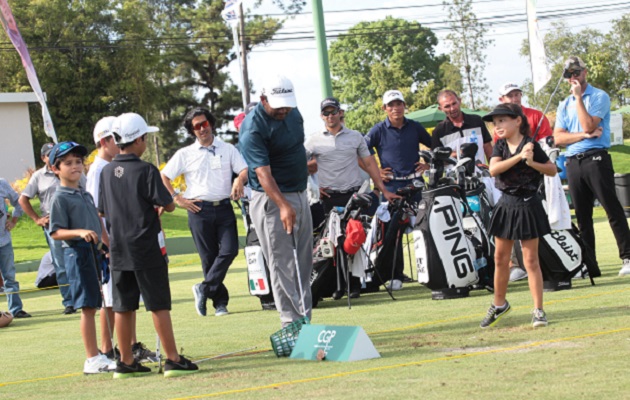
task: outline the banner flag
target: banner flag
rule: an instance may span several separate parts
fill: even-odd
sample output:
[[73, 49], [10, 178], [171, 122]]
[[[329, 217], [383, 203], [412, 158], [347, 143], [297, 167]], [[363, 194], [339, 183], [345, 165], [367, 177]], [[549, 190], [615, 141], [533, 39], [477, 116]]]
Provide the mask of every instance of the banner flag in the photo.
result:
[[19, 54], [29, 82], [41, 105], [45, 133], [57, 144], [57, 137], [54, 128], [46, 103], [38, 78], [30, 57], [27, 46], [20, 33], [7, 0], [0, 0], [0, 21], [11, 41]]
[[537, 0], [526, 0], [527, 17], [528, 25], [528, 35], [530, 50], [530, 60], [532, 68], [532, 80], [535, 94], [540, 91], [551, 78], [551, 74], [546, 61], [546, 56], [544, 44], [539, 32], [536, 14], [536, 10]]
[[223, 19], [231, 26], [237, 26], [239, 22], [239, 18], [238, 9], [243, 0], [226, 0], [224, 9], [221, 13]]

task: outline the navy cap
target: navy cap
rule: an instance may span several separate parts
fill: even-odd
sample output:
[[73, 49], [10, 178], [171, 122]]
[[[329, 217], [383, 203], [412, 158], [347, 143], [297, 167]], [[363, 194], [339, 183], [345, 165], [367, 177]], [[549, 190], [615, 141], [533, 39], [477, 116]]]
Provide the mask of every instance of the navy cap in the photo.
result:
[[75, 142], [70, 141], [66, 141], [54, 145], [50, 152], [49, 157], [49, 161], [50, 165], [54, 165], [59, 158], [64, 156], [73, 151], [78, 152], [82, 157], [86, 156], [88, 152], [87, 148]]
[[320, 105], [320, 110], [322, 111], [327, 107], [333, 107], [337, 109], [341, 108], [339, 101], [334, 97], [330, 97], [323, 100]]
[[54, 143], [47, 143], [43, 145], [41, 149], [41, 156], [48, 156], [54, 146]]
[[493, 111], [483, 116], [482, 120], [489, 122], [493, 122], [493, 116], [500, 115], [507, 115], [517, 117], [525, 118], [521, 107], [515, 104], [503, 103], [496, 106]]

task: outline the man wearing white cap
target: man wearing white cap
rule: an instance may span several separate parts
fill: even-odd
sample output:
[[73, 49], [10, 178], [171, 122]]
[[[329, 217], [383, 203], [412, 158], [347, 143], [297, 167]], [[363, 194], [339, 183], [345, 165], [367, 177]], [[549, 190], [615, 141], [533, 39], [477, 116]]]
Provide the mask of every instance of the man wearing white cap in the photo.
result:
[[[380, 170], [382, 179], [388, 191], [395, 193], [397, 189], [409, 185], [413, 179], [422, 177], [422, 170], [427, 169], [426, 164], [420, 163], [419, 154], [419, 145], [422, 144], [427, 147], [431, 147], [431, 138], [422, 125], [415, 121], [407, 119], [404, 115], [405, 111], [405, 100], [400, 90], [388, 90], [383, 96], [383, 109], [388, 116], [385, 120], [376, 124], [368, 133], [365, 138], [371, 154], [378, 153], [381, 166]], [[394, 271], [394, 278], [390, 284], [392, 290], [402, 290], [402, 282], [406, 278], [403, 273], [404, 261], [402, 254], [402, 241], [400, 241], [397, 257], [398, 261]], [[415, 200], [419, 200], [419, 195]]]
[[[524, 114], [528, 120], [531, 131], [531, 137], [538, 141], [552, 135], [553, 133], [548, 120], [541, 111], [534, 109], [522, 106], [522, 89], [515, 83], [509, 82], [502, 85], [499, 89], [499, 101], [502, 103], [510, 103], [520, 105]], [[494, 142], [498, 139], [495, 133], [493, 136]]]
[[141, 294], [146, 310], [152, 313], [154, 325], [167, 357], [164, 376], [169, 377], [198, 371], [198, 367], [187, 359], [178, 354], [170, 316], [171, 300], [167, 261], [159, 217], [161, 211], [171, 212], [176, 208], [172, 197], [162, 182], [159, 170], [155, 166], [139, 159], [146, 149], [146, 134], [159, 131], [157, 127], [149, 126], [139, 114], [127, 113], [117, 117], [112, 126], [116, 143], [121, 151], [102, 171], [100, 185], [98, 205], [99, 213], [104, 216], [110, 229], [110, 259], [113, 300], [120, 357], [113, 378], [125, 378], [150, 373], [151, 369], [143, 366], [135, 359], [132, 351], [133, 315], [138, 308]]
[[[310, 278], [312, 267], [312, 220], [306, 191], [308, 175], [302, 116], [298, 110], [293, 86], [290, 80], [282, 76], [275, 76], [263, 86], [259, 104], [246, 117], [242, 124], [239, 139], [240, 150], [248, 165], [249, 182], [252, 189], [250, 212], [256, 231], [264, 233], [259, 235], [263, 254], [268, 261], [276, 306], [280, 314], [282, 325], [286, 326], [305, 315], [310, 318], [312, 305]], [[297, 266], [294, 254], [297, 250]]]

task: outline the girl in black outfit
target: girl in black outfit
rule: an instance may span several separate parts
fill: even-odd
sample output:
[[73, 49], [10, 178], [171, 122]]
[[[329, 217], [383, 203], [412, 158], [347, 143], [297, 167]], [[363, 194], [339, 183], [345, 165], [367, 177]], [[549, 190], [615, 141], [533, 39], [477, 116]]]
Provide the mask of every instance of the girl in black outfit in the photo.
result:
[[504, 193], [496, 205], [490, 224], [489, 232], [495, 237], [495, 256], [494, 299], [485, 318], [481, 323], [482, 328], [493, 326], [499, 319], [510, 311], [510, 306], [506, 299], [511, 251], [515, 240], [520, 240], [523, 254], [523, 260], [527, 271], [530, 291], [534, 301], [534, 307], [532, 323], [534, 327], [547, 326], [547, 321], [543, 306], [543, 283], [538, 256], [538, 239], [551, 231], [541, 198], [537, 195], [542, 179], [542, 174], [553, 176], [557, 173], [556, 167], [549, 159], [538, 143], [529, 138], [530, 128], [520, 106], [513, 104], [500, 104], [490, 113], [482, 118], [486, 121], [492, 121], [499, 139], [494, 147], [490, 162], [490, 174], [496, 178], [496, 187]]

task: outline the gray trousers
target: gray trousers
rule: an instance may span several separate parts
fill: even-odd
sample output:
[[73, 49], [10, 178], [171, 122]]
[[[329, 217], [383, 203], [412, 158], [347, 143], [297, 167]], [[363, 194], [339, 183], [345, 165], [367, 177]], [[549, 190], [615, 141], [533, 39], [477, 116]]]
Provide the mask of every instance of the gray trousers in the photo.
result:
[[[259, 237], [262, 250], [268, 263], [275, 300], [276, 307], [280, 314], [281, 323], [283, 327], [302, 317], [304, 312], [309, 319], [311, 318], [312, 300], [310, 285], [310, 278], [313, 262], [312, 253], [313, 249], [312, 224], [311, 216], [306, 191], [300, 192], [283, 193], [283, 195], [295, 210], [296, 214], [296, 224], [293, 230], [297, 244], [297, 252], [299, 267], [299, 280], [296, 268], [293, 250], [293, 240], [292, 235], [288, 235], [284, 229], [280, 217], [280, 211], [277, 205], [263, 192], [253, 191], [250, 206], [250, 214]], [[303, 300], [300, 296], [299, 281], [301, 282], [303, 294]]]

